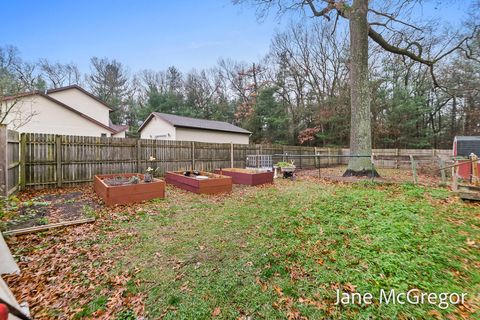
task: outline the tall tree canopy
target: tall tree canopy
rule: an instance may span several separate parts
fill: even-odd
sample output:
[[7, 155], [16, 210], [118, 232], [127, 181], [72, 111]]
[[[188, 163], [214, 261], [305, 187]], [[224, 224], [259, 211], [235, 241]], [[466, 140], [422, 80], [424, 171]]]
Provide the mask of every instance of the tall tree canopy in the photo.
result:
[[[130, 125], [130, 136], [138, 135], [137, 129], [150, 112], [156, 111], [230, 122], [253, 131], [251, 142], [313, 145], [332, 147], [347, 147], [350, 143], [350, 128], [358, 123], [351, 119], [351, 68], [349, 20], [340, 14], [354, 3], [345, 0], [346, 6], [337, 8], [339, 1], [313, 1], [317, 11], [337, 3], [323, 14], [330, 18], [314, 18], [291, 22], [273, 35], [269, 52], [255, 61], [237, 61], [228, 58], [220, 59], [215, 66], [201, 66], [193, 70], [181, 70], [174, 66], [161, 70], [147, 70], [128, 72], [128, 68], [112, 57], [101, 59], [93, 57], [90, 71], [82, 74], [73, 62], [65, 63], [43, 59], [24, 61], [19, 50], [11, 46], [0, 46], [0, 96], [31, 90], [43, 90], [71, 84], [79, 84], [104, 99], [116, 110], [112, 115], [115, 122]], [[447, 29], [411, 20], [407, 15], [418, 1], [370, 1], [367, 16], [368, 25], [395, 47], [407, 49], [423, 59], [436, 62], [432, 64], [418, 62], [408, 56], [385, 50], [373, 40], [369, 39], [367, 72], [371, 127], [371, 146], [378, 148], [450, 148], [454, 135], [480, 135], [480, 75], [479, 50], [480, 38], [477, 27], [480, 4], [467, 10], [472, 15], [457, 29], [451, 27]], [[264, 9], [280, 8], [281, 13], [291, 11], [314, 16], [308, 1], [252, 1]]]
[[[425, 37], [426, 26], [418, 26], [406, 19], [406, 11], [422, 1], [405, 0], [393, 2], [389, 1], [370, 2], [369, 0], [353, 0], [349, 1], [341, 0], [266, 0], [252, 1], [261, 8], [260, 12], [265, 12], [274, 7], [282, 13], [288, 10], [297, 9], [308, 11], [312, 16], [324, 18], [329, 21], [334, 18], [335, 27], [340, 19], [344, 19], [348, 21], [350, 37], [350, 99], [351, 107], [350, 150], [352, 154], [345, 176], [356, 175], [378, 175], [368, 157], [372, 151], [371, 114], [368, 61], [369, 51], [368, 47], [369, 38], [386, 51], [403, 56], [428, 67], [435, 86], [440, 87], [434, 72], [434, 66], [440, 61], [456, 50], [461, 50], [468, 56], [472, 55], [471, 41], [475, 38], [477, 31], [476, 25], [473, 33], [458, 40], [454, 46], [444, 46], [442, 51], [429, 50], [426, 56], [424, 47], [431, 46], [432, 37]], [[242, 0], [233, 0], [237, 3]]]
[[107, 103], [114, 110], [111, 114], [111, 118], [113, 122], [121, 122], [123, 114], [125, 110], [125, 104], [124, 97], [128, 96], [129, 88], [129, 80], [127, 70], [120, 62], [106, 58], [93, 57], [91, 60], [91, 74], [88, 76], [87, 81], [89, 83], [92, 93]]

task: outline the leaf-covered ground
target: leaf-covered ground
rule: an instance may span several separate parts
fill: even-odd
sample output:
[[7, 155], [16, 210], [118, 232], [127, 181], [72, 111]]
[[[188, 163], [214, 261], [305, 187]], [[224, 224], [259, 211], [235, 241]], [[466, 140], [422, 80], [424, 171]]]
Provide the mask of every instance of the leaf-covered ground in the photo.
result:
[[[28, 301], [36, 318], [100, 318], [133, 319], [135, 315], [156, 319], [286, 319], [430, 318], [479, 319], [480, 259], [480, 205], [461, 202], [446, 190], [406, 185], [381, 185], [366, 183], [345, 184], [328, 182], [312, 178], [301, 178], [296, 181], [277, 180], [273, 186], [259, 187], [236, 187], [230, 196], [201, 196], [168, 187], [166, 199], [128, 207], [121, 207], [100, 212], [96, 223], [46, 233], [7, 239], [19, 262], [23, 275], [9, 277], [8, 281], [20, 299]], [[380, 288], [402, 291], [417, 288], [425, 292], [464, 292], [468, 293], [466, 303], [443, 310], [431, 305], [368, 305], [338, 306], [334, 305], [336, 288], [346, 292], [378, 292]]]

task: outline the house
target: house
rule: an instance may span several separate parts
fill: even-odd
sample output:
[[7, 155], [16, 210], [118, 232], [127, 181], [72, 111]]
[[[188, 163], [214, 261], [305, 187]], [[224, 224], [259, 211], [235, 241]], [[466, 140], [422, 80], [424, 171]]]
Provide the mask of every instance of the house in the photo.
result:
[[141, 139], [157, 139], [166, 140], [189, 141], [193, 141], [215, 143], [225, 143], [248, 144], [251, 132], [226, 122], [207, 120], [162, 113], [152, 112], [144, 122], [139, 129]]
[[7, 115], [5, 122], [9, 128], [20, 132], [86, 136], [125, 137], [125, 133], [128, 129], [128, 126], [111, 124], [109, 113], [113, 110], [106, 103], [79, 86], [74, 85], [43, 91], [36, 91], [24, 93], [13, 96], [5, 97], [2, 102], [2, 115], [7, 109], [11, 108]]

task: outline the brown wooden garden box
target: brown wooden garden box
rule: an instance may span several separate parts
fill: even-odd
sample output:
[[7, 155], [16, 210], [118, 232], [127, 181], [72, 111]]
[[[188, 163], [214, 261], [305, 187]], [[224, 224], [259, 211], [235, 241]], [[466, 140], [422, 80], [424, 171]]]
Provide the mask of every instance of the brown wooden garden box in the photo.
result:
[[[106, 205], [110, 206], [119, 204], [136, 203], [157, 198], [165, 198], [165, 181], [158, 179], [154, 179], [154, 181], [147, 183], [143, 182], [144, 174], [127, 173], [129, 174], [111, 174], [95, 175], [94, 180], [94, 190], [104, 201]], [[133, 176], [138, 176], [141, 180], [141, 182], [137, 184], [113, 186], [108, 185], [102, 180], [110, 178], [123, 177], [129, 178]]]
[[166, 182], [170, 184], [174, 185], [185, 190], [200, 194], [214, 194], [232, 192], [232, 178], [227, 176], [220, 175], [206, 172], [200, 172], [200, 175], [209, 177], [204, 180], [197, 179], [195, 175], [189, 176], [185, 176], [183, 171], [178, 171], [174, 172], [167, 172], [165, 178]]
[[215, 170], [215, 173], [223, 175], [232, 177], [234, 184], [241, 184], [254, 186], [269, 183], [273, 183], [274, 172], [263, 172], [251, 169], [231, 168], [223, 168]]

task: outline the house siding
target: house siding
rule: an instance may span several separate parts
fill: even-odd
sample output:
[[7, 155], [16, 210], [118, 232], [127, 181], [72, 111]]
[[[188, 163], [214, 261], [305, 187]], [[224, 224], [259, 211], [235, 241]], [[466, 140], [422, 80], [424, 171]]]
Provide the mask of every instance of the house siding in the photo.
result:
[[116, 134], [112, 134], [112, 137], [121, 138], [125, 138], [126, 136], [126, 131], [121, 131], [123, 132], [120, 132]]
[[104, 105], [86, 94], [75, 88], [71, 88], [71, 89], [50, 93], [48, 95], [57, 100], [69, 106], [94, 119], [98, 121], [107, 126], [109, 125], [109, 108]]
[[230, 132], [226, 132], [210, 130], [189, 128], [176, 128], [176, 140], [187, 141], [193, 141], [213, 143], [224, 143], [245, 144], [249, 144], [249, 135]]
[[154, 116], [146, 125], [142, 128], [140, 137], [143, 139], [150, 139], [171, 140], [176, 140], [176, 128], [167, 122]]
[[[38, 133], [69, 135], [94, 136], [100, 136], [104, 134], [108, 137], [112, 134], [106, 129], [61, 106], [54, 102], [46, 98], [39, 95], [36, 95], [20, 98], [12, 110], [7, 116], [6, 123], [9, 129], [13, 129], [19, 132]], [[2, 104], [4, 111], [11, 101]], [[32, 116], [30, 120], [27, 119], [28, 116]]]

